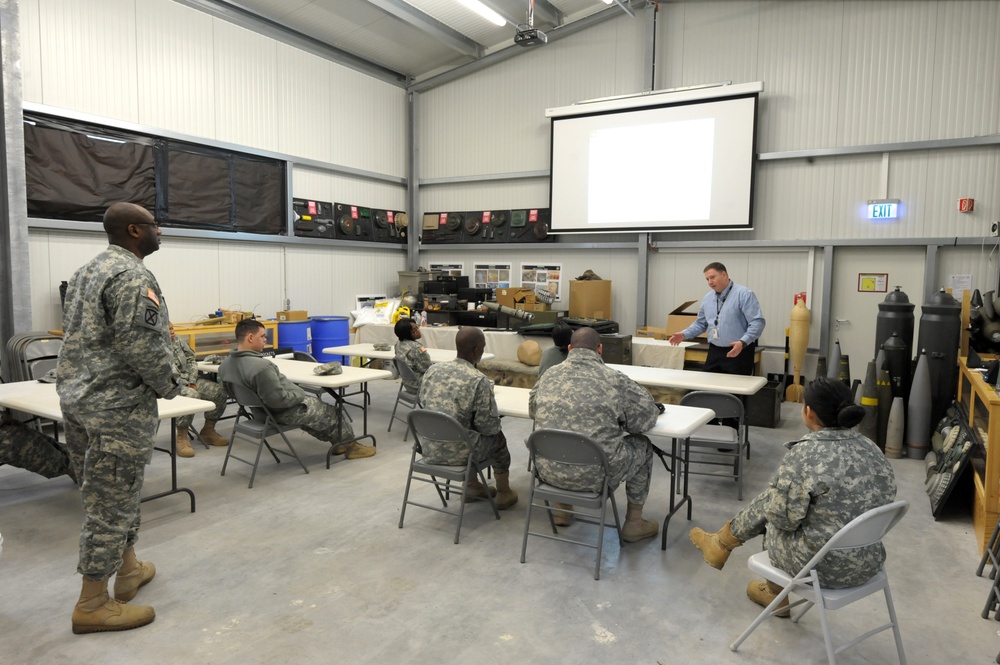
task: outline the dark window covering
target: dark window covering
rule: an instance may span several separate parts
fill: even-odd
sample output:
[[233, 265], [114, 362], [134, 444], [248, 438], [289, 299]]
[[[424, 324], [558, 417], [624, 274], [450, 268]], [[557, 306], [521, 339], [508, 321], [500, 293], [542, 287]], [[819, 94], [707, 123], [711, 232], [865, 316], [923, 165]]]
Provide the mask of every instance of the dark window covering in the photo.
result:
[[25, 113], [25, 145], [29, 216], [100, 222], [104, 210], [112, 203], [125, 200], [136, 202], [150, 209], [162, 226], [278, 235], [285, 234], [285, 165], [282, 161], [36, 114]]

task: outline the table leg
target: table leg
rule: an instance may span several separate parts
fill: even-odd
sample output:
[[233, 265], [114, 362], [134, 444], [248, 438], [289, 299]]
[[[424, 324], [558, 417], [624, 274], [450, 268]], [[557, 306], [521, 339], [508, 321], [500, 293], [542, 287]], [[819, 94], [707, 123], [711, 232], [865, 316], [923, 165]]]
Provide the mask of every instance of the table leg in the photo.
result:
[[[684, 453], [682, 478], [680, 482], [682, 489], [682, 496], [679, 502], [675, 499], [678, 487], [678, 480], [676, 471], [679, 463], [678, 459], [680, 455], [678, 450], [679, 438], [672, 438], [671, 451], [670, 455], [674, 462], [674, 469], [671, 473], [670, 496], [670, 509], [664, 520], [661, 537], [661, 550], [666, 550], [667, 532], [670, 520], [686, 503], [687, 507], [687, 518], [690, 522], [692, 515], [692, 502], [689, 492], [688, 480], [689, 456], [690, 450], [686, 439], [684, 439]], [[665, 461], [661, 450], [661, 460]]]
[[141, 502], [149, 501], [171, 495], [186, 492], [190, 497], [190, 512], [195, 513], [195, 495], [191, 489], [178, 487], [177, 482], [177, 473], [176, 462], [177, 458], [176, 449], [176, 419], [171, 419], [170, 423], [171, 435], [171, 445], [169, 450], [162, 448], [154, 448], [157, 450], [168, 453], [171, 458], [171, 489], [167, 491], [162, 492], [141, 498]]

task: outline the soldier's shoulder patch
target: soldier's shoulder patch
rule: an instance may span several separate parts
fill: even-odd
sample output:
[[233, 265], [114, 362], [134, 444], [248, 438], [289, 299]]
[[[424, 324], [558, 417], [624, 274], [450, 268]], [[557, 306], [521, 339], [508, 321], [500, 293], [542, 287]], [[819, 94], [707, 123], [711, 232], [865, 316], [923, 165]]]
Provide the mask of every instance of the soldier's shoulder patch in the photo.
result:
[[144, 323], [150, 327], [156, 327], [159, 322], [159, 311], [151, 307], [147, 307], [143, 313], [142, 312]]
[[159, 297], [153, 289], [147, 287], [145, 294], [144, 293], [145, 297], [149, 299], [159, 307], [161, 303]]

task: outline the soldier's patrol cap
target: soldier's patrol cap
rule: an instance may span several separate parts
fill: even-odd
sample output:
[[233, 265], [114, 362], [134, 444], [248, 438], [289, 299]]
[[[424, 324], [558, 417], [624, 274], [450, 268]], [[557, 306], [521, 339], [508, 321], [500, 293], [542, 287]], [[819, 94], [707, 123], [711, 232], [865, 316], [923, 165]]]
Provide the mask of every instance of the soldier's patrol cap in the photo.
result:
[[321, 364], [314, 368], [313, 372], [317, 375], [337, 375], [342, 374], [343, 371], [341, 363], [336, 361]]

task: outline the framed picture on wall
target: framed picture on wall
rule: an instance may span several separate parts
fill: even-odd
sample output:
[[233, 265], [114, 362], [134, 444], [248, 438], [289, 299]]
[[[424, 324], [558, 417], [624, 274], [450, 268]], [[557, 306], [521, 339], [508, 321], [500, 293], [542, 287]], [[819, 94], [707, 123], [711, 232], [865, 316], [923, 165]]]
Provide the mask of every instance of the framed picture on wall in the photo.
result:
[[440, 270], [443, 276], [451, 276], [456, 277], [464, 274], [464, 263], [428, 263], [430, 271]]
[[475, 263], [472, 278], [474, 288], [507, 288], [511, 286], [512, 263], [508, 262], [498, 262], [494, 263]]
[[520, 285], [524, 288], [530, 288], [538, 292], [547, 292], [554, 302], [563, 301], [561, 297], [564, 291], [563, 284], [563, 272], [561, 263], [538, 264], [534, 263], [520, 263]]

